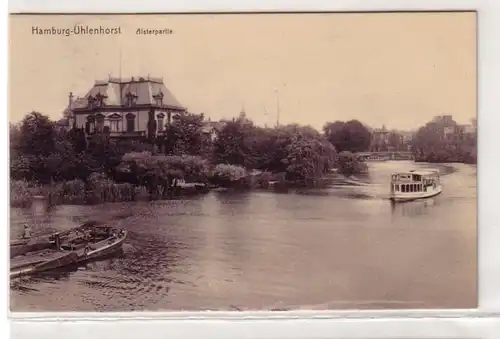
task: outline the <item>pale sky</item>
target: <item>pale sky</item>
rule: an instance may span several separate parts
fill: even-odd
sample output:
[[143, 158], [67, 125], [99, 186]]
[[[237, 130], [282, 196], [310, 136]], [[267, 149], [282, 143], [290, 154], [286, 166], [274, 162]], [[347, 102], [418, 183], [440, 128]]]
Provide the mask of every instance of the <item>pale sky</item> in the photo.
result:
[[[280, 105], [280, 123], [308, 124], [320, 129], [326, 121], [357, 119], [373, 127], [385, 125], [389, 128], [415, 129], [437, 115], [450, 114], [460, 123], [466, 123], [476, 115], [476, 13], [338, 13], [331, 14], [134, 15], [116, 16], [77, 15], [43, 16], [10, 16], [10, 46], [9, 121], [20, 121], [25, 113], [36, 110], [58, 120], [67, 104], [70, 90], [77, 96], [84, 96], [96, 80], [106, 80], [109, 74], [116, 77], [120, 75], [120, 48], [122, 52], [121, 76], [162, 76], [166, 85], [181, 103], [192, 112], [204, 114], [214, 120], [236, 116], [244, 108], [248, 117], [257, 123], [273, 125], [276, 119], [278, 89]], [[121, 36], [32, 36], [32, 27], [49, 28], [72, 28], [75, 24], [121, 28]], [[135, 35], [137, 28], [172, 29], [174, 34], [154, 36]]]

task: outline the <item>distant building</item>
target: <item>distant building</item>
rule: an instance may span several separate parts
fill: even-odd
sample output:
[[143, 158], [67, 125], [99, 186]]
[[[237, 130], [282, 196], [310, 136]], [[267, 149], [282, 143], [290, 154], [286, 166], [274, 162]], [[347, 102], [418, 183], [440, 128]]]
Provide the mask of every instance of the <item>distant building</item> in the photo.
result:
[[209, 118], [205, 123], [202, 130], [209, 138], [212, 142], [216, 140], [219, 134], [224, 127], [225, 123], [221, 121], [211, 121]]
[[187, 111], [178, 101], [165, 85], [162, 79], [149, 77], [114, 78], [110, 77], [107, 81], [96, 81], [94, 85], [83, 98], [73, 98], [73, 94], [69, 93], [69, 103], [63, 114], [64, 118], [60, 121], [60, 125], [65, 125], [70, 128], [74, 126], [85, 130], [86, 135], [91, 135], [96, 132], [104, 132], [109, 133], [110, 137], [119, 138], [130, 138], [145, 137], [151, 128], [154, 134], [160, 134], [165, 130], [165, 126], [171, 122], [174, 115], [183, 114]]
[[446, 126], [449, 125], [453, 124], [453, 119], [452, 115], [440, 115], [442, 116], [437, 116], [433, 118], [432, 122], [438, 123]]
[[410, 131], [401, 131], [397, 133], [400, 133], [402, 136], [402, 140], [404, 144], [407, 144], [413, 142], [414, 132]]
[[459, 129], [458, 126], [447, 126], [443, 128], [444, 137], [448, 139], [452, 137]]
[[471, 121], [471, 125], [476, 128], [477, 128], [477, 118], [472, 118]]
[[372, 133], [372, 139], [370, 149], [373, 151], [386, 150], [389, 140], [390, 131], [388, 130], [387, 129], [385, 125], [383, 125], [382, 128], [376, 128], [371, 131]]
[[473, 140], [476, 138], [477, 132], [477, 125], [475, 125], [475, 121], [472, 121], [471, 124], [457, 125], [456, 130], [456, 137], [460, 140]]

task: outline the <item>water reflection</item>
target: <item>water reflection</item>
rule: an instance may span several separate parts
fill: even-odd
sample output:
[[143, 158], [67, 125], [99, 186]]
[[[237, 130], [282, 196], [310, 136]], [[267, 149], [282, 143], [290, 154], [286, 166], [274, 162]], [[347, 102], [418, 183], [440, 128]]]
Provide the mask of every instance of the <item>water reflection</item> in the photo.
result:
[[414, 217], [430, 213], [430, 209], [434, 208], [439, 206], [439, 198], [429, 198], [431, 199], [418, 200], [401, 203], [390, 203], [393, 216]]

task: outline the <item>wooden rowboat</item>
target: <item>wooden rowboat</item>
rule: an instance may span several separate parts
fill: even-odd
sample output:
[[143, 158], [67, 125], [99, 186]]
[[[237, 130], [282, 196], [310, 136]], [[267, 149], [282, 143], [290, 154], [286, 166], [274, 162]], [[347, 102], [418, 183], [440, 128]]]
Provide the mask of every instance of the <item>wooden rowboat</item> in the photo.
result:
[[21, 256], [11, 259], [10, 278], [14, 278], [41, 272], [62, 267], [76, 263], [78, 259], [78, 255], [73, 252], [60, 252], [48, 249], [50, 250], [45, 250], [32, 252], [27, 255]]
[[64, 240], [59, 239], [60, 233], [56, 234], [52, 239], [53, 243], [52, 248], [34, 251], [11, 258], [11, 266], [10, 277], [14, 278], [26, 275], [30, 275], [54, 269], [77, 264], [107, 256], [120, 250], [127, 237], [128, 233], [126, 230], [109, 227], [89, 225], [85, 225], [68, 231], [63, 232]]
[[81, 263], [90, 260], [94, 260], [104, 256], [106, 256], [120, 250], [128, 235], [127, 231], [123, 229], [119, 230], [115, 228], [104, 226], [89, 226], [81, 228], [76, 236], [68, 239], [60, 246], [63, 251], [74, 251], [78, 256], [77, 262]]
[[10, 258], [12, 258], [32, 252], [47, 249], [53, 248], [55, 244], [55, 237], [58, 236], [60, 240], [64, 240], [66, 238], [72, 233], [82, 228], [91, 227], [97, 224], [97, 223], [93, 221], [91, 222], [87, 222], [82, 225], [65, 231], [59, 232], [54, 233], [49, 235], [44, 235], [14, 240], [10, 242]]

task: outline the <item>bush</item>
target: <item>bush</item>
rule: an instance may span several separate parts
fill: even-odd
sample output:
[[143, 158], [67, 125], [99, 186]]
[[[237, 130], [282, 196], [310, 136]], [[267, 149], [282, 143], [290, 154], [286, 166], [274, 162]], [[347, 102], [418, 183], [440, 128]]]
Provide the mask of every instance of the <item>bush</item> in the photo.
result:
[[89, 178], [89, 189], [90, 196], [85, 197], [88, 202], [97, 203], [107, 202], [130, 201], [134, 200], [136, 191], [134, 185], [127, 183], [116, 183], [104, 174], [102, 173], [93, 173]]
[[357, 155], [347, 151], [339, 153], [338, 160], [338, 167], [339, 173], [349, 176], [349, 175], [360, 174], [364, 174], [368, 172], [368, 167], [364, 161], [360, 159]]
[[25, 206], [31, 204], [31, 198], [41, 189], [37, 187], [25, 180], [11, 180], [10, 185], [10, 202], [12, 206]]
[[85, 183], [81, 180], [76, 179], [76, 180], [67, 181], [56, 184], [54, 191], [55, 198], [57, 199], [57, 203], [75, 204], [79, 204], [84, 203], [85, 199]]
[[224, 164], [219, 164], [215, 166], [212, 175], [211, 180], [210, 180], [213, 184], [224, 187], [228, 187], [233, 185], [237, 182], [243, 181], [247, 178], [248, 174], [245, 168], [241, 167], [243, 166]]

